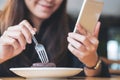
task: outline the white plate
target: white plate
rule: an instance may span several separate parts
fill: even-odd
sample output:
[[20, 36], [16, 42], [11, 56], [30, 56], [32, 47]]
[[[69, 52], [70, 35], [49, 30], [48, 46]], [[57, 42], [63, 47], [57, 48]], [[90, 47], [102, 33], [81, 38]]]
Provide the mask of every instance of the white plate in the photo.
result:
[[25, 68], [10, 68], [10, 70], [14, 72], [16, 74], [23, 77], [28, 78], [60, 78], [73, 76], [81, 72], [83, 69], [79, 68], [60, 68], [56, 67], [55, 69], [55, 67], [41, 68], [36, 68], [29, 67]]

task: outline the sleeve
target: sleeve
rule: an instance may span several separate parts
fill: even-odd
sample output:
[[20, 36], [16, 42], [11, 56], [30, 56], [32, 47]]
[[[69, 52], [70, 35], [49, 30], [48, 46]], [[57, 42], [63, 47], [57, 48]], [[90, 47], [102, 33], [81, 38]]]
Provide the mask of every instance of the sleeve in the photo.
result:
[[106, 63], [102, 61], [101, 64], [102, 65], [101, 70], [100, 77], [110, 77], [109, 68], [108, 70], [108, 66], [109, 65], [105, 64]]
[[22, 53], [17, 56], [13, 58], [8, 60], [5, 62], [1, 64], [0, 65], [0, 77], [18, 77], [18, 75], [17, 75], [11, 71], [10, 72], [10, 68], [23, 67], [30, 67], [31, 65], [32, 64], [24, 54], [25, 53]]
[[10, 71], [9, 68], [13, 67], [13, 63], [12, 63], [8, 61], [5, 62], [1, 64], [0, 65], [0, 77], [13, 77], [17, 76], [17, 75]]

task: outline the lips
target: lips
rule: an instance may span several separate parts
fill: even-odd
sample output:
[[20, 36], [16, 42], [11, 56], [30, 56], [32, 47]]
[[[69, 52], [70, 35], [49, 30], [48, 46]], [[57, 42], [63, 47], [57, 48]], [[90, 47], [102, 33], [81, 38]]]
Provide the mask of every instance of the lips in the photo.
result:
[[54, 6], [53, 5], [52, 3], [43, 2], [39, 3], [41, 2], [37, 3], [42, 6], [50, 8]]
[[48, 3], [38, 3], [39, 8], [43, 11], [46, 12], [51, 12], [53, 8], [53, 5]]
[[48, 8], [52, 8], [52, 6], [41, 4], [42, 7]]

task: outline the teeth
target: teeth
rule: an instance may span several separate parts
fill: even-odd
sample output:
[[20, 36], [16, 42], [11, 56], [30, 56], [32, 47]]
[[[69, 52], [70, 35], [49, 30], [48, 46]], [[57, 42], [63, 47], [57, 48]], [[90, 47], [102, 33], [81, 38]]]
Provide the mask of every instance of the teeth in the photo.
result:
[[52, 7], [53, 5], [53, 4], [45, 2], [41, 2], [38, 4], [42, 5]]
[[43, 5], [52, 6], [52, 4], [46, 3], [47, 4], [43, 4]]

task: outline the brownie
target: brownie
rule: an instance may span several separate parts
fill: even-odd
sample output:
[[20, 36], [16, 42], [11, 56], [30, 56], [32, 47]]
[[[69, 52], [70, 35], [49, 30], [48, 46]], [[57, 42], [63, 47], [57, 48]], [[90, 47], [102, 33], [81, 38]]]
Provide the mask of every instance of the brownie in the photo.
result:
[[37, 62], [39, 63], [33, 63], [31, 67], [56, 67], [56, 64], [54, 63], [41, 63]]

